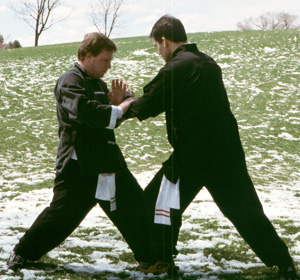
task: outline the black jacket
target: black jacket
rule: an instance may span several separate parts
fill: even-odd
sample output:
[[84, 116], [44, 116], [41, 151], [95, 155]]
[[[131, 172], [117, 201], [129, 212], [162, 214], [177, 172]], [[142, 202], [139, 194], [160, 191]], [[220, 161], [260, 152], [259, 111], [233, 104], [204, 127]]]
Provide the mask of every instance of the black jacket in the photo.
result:
[[184, 44], [173, 53], [173, 59], [164, 66], [150, 83], [144, 87], [144, 95], [135, 102], [125, 116], [125, 118], [136, 116], [141, 120], [156, 116], [165, 111], [167, 125], [168, 139], [174, 150], [173, 154], [164, 164], [165, 173], [169, 179], [175, 182], [179, 176], [185, 175], [203, 184], [232, 182], [247, 174], [244, 154], [240, 140], [237, 123], [231, 111], [226, 91], [222, 79], [221, 69], [212, 58], [199, 51], [195, 44]]
[[76, 63], [72, 69], [64, 73], [58, 80], [54, 91], [56, 99], [57, 113], [59, 128], [58, 132], [59, 136], [59, 143], [57, 152], [56, 169], [58, 173], [62, 172], [75, 149], [78, 161], [83, 174], [88, 174], [109, 173], [114, 172], [119, 163], [125, 164], [125, 162], [119, 148], [115, 142], [114, 130], [105, 128], [109, 126], [112, 108], [109, 104], [108, 93], [108, 89], [105, 82], [100, 79], [93, 79]]

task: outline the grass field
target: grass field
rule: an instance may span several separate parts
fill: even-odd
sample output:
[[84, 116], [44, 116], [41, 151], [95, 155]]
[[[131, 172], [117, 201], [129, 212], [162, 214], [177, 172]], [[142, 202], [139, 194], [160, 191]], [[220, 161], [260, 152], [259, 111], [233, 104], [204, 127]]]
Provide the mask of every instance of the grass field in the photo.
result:
[[[17, 49], [0, 52], [0, 221], [0, 279], [143, 279], [141, 274], [135, 272], [133, 256], [117, 231], [99, 208], [94, 209], [83, 223], [62, 245], [51, 252], [29, 270], [23, 270], [18, 275], [6, 270], [5, 262], [13, 246], [39, 213], [50, 202], [56, 152], [58, 141], [55, 103], [53, 88], [58, 77], [76, 61], [76, 51], [79, 43]], [[221, 67], [232, 110], [237, 119], [250, 173], [267, 214], [280, 234], [289, 246], [300, 270], [300, 137], [299, 133], [300, 117], [300, 62], [299, 31], [293, 30], [274, 31], [257, 31], [202, 33], [189, 34], [189, 41], [197, 43], [200, 50], [213, 57]], [[180, 279], [277, 279], [274, 269], [264, 267], [236, 232], [232, 226], [219, 212], [205, 188], [186, 211], [178, 246], [180, 253], [177, 260], [181, 270]], [[140, 123], [134, 119], [123, 124], [116, 131], [117, 139], [129, 166], [144, 187], [153, 175], [170, 153], [170, 147], [166, 139], [164, 115]], [[104, 79], [109, 84], [113, 78], [125, 78], [139, 97], [142, 93], [142, 88], [153, 78], [164, 63], [158, 55], [151, 40], [145, 37], [115, 39], [118, 48], [112, 68]]]

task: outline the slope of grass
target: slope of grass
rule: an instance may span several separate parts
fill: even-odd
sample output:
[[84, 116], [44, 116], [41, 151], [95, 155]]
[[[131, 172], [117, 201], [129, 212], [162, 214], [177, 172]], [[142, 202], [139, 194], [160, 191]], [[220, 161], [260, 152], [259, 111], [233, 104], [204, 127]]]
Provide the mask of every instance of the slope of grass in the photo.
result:
[[[300, 51], [293, 38], [299, 33], [293, 30], [255, 31], [200, 33], [189, 34], [189, 41], [197, 43], [200, 50], [213, 57], [221, 67], [232, 110], [237, 118], [251, 176], [268, 211], [274, 210], [273, 223], [288, 245], [299, 267], [300, 221], [295, 213], [299, 210], [300, 147], [299, 143], [300, 103]], [[19, 211], [12, 214], [11, 223], [24, 212], [26, 216], [45, 207], [50, 196], [40, 198], [33, 207], [27, 205], [29, 197], [42, 194], [44, 188], [51, 188], [54, 175], [54, 166], [58, 141], [55, 103], [53, 88], [58, 77], [76, 61], [76, 51], [79, 43], [0, 51], [0, 211], [5, 217], [8, 205], [15, 205]], [[178, 260], [181, 267], [180, 279], [275, 279], [276, 271], [264, 267], [238, 235], [233, 227], [220, 215], [209, 217], [203, 216], [204, 209], [210, 205], [210, 201], [196, 199], [185, 215], [178, 246], [180, 253]], [[91, 227], [81, 226], [63, 245], [30, 268], [37, 279], [141, 279], [134, 272], [134, 261], [121, 236], [105, 217], [99, 217], [99, 224]], [[116, 130], [117, 139], [131, 170], [137, 174], [146, 171], [154, 172], [168, 156], [171, 150], [166, 138], [164, 115], [141, 122], [134, 119], [128, 121]], [[112, 78], [125, 78], [139, 97], [142, 93], [142, 89], [164, 64], [149, 38], [145, 37], [115, 39], [118, 46], [112, 68], [104, 79], [109, 85]], [[2, 238], [19, 238], [30, 224], [26, 220], [9, 225], [0, 217]], [[19, 279], [26, 276], [24, 271], [16, 275], [5, 269], [5, 257], [0, 257], [0, 274], [6, 279]], [[94, 271], [93, 266], [101, 267], [105, 263], [117, 268], [110, 271]], [[0, 255], [7, 256], [9, 250], [0, 248]], [[118, 272], [118, 267], [125, 264], [126, 272]], [[106, 246], [96, 243], [103, 240], [110, 245]], [[81, 240], [85, 245], [79, 246], [74, 240]], [[286, 209], [282, 214], [275, 208]], [[290, 213], [295, 219], [286, 218]]]

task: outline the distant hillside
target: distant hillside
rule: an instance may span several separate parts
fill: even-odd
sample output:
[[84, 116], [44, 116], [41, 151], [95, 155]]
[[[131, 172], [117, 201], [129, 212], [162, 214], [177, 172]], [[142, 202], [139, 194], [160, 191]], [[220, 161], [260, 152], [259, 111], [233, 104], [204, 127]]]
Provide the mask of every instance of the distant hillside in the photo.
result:
[[[51, 202], [54, 173], [54, 168], [58, 138], [55, 102], [53, 89], [59, 76], [76, 62], [76, 51], [79, 43], [56, 45], [0, 51], [0, 250], [0, 279], [64, 279], [68, 280], [99, 279], [145, 279], [144, 275], [136, 271], [136, 261], [120, 233], [99, 207], [95, 207], [83, 222], [64, 243], [49, 253], [36, 263], [30, 263], [28, 268], [15, 273], [7, 269], [6, 262], [13, 247], [38, 215]], [[299, 32], [291, 30], [275, 31], [244, 31], [189, 34], [189, 41], [197, 43], [200, 50], [213, 57], [221, 67], [232, 110], [237, 119], [250, 173], [266, 212], [280, 235], [287, 244], [299, 271], [300, 265], [300, 225], [299, 208], [300, 186], [300, 137], [299, 133], [300, 117], [300, 69]], [[262, 279], [278, 279], [276, 269], [265, 267], [240, 237], [234, 227], [222, 214], [204, 187], [185, 212], [177, 246], [179, 254], [175, 261], [180, 268], [178, 280], [217, 279]], [[149, 183], [155, 172], [168, 157], [171, 149], [167, 141], [164, 114], [140, 123], [135, 119], [124, 122], [116, 131], [117, 140], [125, 156], [129, 167], [143, 188]], [[125, 78], [139, 97], [142, 93], [142, 89], [164, 64], [149, 38], [145, 37], [115, 39], [118, 49], [111, 69], [104, 79], [109, 87], [112, 78]]]
[[[286, 183], [299, 173], [299, 129], [299, 59], [299, 32], [294, 30], [279, 30], [277, 31], [244, 31], [201, 33], [188, 34], [189, 41], [197, 43], [200, 50], [213, 57], [221, 66], [232, 109], [240, 125], [240, 130], [247, 157], [249, 167], [256, 182], [261, 183], [268, 177], [268, 184], [279, 181]], [[55, 113], [55, 102], [52, 91], [58, 77], [76, 61], [76, 54], [79, 43], [64, 44], [0, 51], [0, 93], [0, 117], [3, 124], [0, 129], [0, 148], [2, 152], [0, 156], [1, 172], [5, 178], [13, 173], [19, 174], [6, 180], [18, 188], [19, 183], [12, 183], [19, 177], [25, 177], [35, 186], [34, 180], [52, 177], [57, 143], [57, 125]], [[167, 158], [170, 148], [165, 136], [164, 116], [141, 123], [133, 119], [116, 130], [119, 142], [125, 154], [131, 169], [137, 171], [156, 168]], [[104, 79], [109, 85], [112, 78], [125, 78], [139, 97], [142, 92], [142, 87], [152, 79], [164, 64], [148, 36], [131, 38], [115, 39], [118, 48], [112, 68]], [[279, 173], [274, 173], [275, 168]]]

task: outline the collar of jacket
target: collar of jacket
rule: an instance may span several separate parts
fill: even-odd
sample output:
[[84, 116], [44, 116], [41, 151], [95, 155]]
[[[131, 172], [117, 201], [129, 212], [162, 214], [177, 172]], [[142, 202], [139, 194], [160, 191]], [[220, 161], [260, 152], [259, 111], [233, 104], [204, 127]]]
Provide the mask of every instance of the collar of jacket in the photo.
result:
[[184, 44], [179, 47], [174, 51], [172, 57], [173, 55], [173, 59], [179, 52], [183, 51], [194, 52], [192, 53], [198, 52], [198, 49], [196, 44], [194, 43], [187, 43], [189, 44]]
[[85, 79], [90, 80], [97, 80], [99, 79], [95, 79], [91, 78], [91, 77], [85, 70], [78, 62], [75, 62], [74, 65], [74, 67], [78, 68], [81, 73], [82, 73]]

